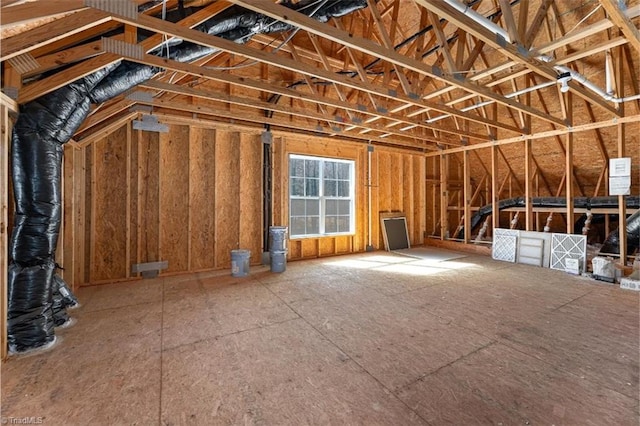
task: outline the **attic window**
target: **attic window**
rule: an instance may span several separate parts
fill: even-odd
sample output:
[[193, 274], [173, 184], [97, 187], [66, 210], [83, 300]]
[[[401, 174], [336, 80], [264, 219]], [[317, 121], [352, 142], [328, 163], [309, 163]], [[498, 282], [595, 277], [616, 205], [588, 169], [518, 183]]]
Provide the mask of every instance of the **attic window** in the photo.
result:
[[291, 238], [298, 238], [350, 234], [354, 233], [354, 161], [297, 155], [289, 155], [289, 176], [290, 202], [289, 209], [290, 215], [289, 230]]

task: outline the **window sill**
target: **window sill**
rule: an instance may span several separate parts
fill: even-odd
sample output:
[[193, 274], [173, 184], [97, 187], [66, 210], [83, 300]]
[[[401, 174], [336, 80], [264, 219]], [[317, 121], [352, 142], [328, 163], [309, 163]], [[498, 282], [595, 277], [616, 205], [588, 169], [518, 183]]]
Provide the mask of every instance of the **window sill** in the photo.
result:
[[312, 235], [296, 236], [292, 236], [288, 239], [292, 241], [298, 240], [311, 239], [321, 239], [332, 238], [350, 236], [354, 236], [357, 234], [353, 233], [336, 233], [334, 234], [316, 234]]

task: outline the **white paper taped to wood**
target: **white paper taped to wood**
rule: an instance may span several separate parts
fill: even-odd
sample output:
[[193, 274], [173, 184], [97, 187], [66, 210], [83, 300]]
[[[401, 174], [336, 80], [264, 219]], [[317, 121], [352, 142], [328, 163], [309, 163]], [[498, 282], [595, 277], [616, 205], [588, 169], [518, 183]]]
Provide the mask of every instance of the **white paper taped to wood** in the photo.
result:
[[630, 195], [631, 191], [631, 176], [613, 176], [609, 178], [609, 195], [613, 196], [620, 195]]
[[611, 158], [609, 161], [609, 177], [631, 176], [631, 157], [625, 157], [623, 158]]

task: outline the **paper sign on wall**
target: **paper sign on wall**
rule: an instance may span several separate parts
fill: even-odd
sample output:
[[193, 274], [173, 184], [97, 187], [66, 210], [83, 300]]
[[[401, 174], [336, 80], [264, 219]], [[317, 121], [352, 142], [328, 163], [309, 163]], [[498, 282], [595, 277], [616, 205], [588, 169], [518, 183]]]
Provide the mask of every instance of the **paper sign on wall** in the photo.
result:
[[622, 195], [630, 195], [631, 183], [631, 158], [614, 158], [609, 160], [609, 193], [611, 196]]
[[631, 160], [630, 156], [625, 158], [611, 158], [609, 161], [609, 177], [620, 176], [631, 176]]

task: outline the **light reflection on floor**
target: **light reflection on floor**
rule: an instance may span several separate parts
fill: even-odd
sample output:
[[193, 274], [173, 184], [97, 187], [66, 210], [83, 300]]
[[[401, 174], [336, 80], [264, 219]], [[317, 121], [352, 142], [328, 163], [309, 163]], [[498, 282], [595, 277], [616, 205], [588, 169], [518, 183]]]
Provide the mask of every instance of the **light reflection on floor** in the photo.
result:
[[396, 273], [400, 274], [422, 276], [435, 274], [450, 270], [456, 270], [475, 266], [474, 264], [451, 260], [447, 261], [424, 259], [418, 259], [399, 255], [390, 254], [386, 255], [374, 255], [367, 258], [330, 260], [324, 262], [324, 265], [358, 269], [366, 269], [376, 271]]

